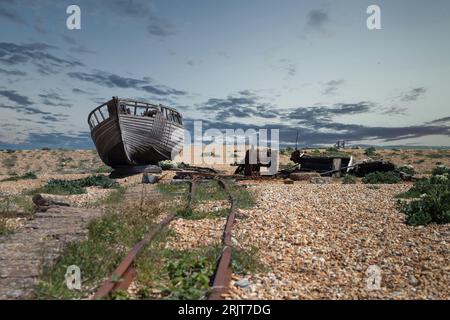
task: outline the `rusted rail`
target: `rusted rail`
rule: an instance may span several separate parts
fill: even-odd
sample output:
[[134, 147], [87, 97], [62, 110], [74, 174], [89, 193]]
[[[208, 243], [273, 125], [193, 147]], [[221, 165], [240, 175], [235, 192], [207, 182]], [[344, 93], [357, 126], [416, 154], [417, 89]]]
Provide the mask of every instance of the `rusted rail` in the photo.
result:
[[[94, 300], [109, 298], [113, 292], [120, 290], [127, 290], [129, 286], [137, 274], [134, 265], [135, 261], [142, 249], [152, 241], [158, 233], [176, 217], [176, 213], [170, 213], [143, 238], [140, 242], [136, 244], [122, 261], [105, 283], [101, 286], [91, 299]], [[231, 235], [232, 227], [236, 218], [236, 202], [227, 184], [220, 178], [215, 179], [228, 195], [230, 203], [230, 212], [228, 216], [222, 237], [223, 249], [214, 278], [213, 284], [208, 299], [211, 300], [218, 300], [223, 299], [222, 295], [228, 290], [231, 279], [232, 271], [231, 267], [232, 253], [232, 242]], [[191, 208], [193, 199], [196, 189], [198, 177], [191, 180], [187, 199], [186, 208]]]
[[210, 300], [219, 300], [223, 299], [223, 294], [227, 292], [229, 288], [230, 283], [232, 274], [232, 267], [231, 263], [232, 259], [232, 240], [231, 235], [232, 227], [236, 218], [236, 202], [230, 191], [229, 187], [222, 181], [224, 180], [217, 179], [219, 184], [227, 193], [229, 197], [230, 203], [230, 210], [224, 230], [222, 237], [222, 242], [224, 246], [222, 254], [220, 258], [209, 297], [207, 298]]
[[[106, 299], [111, 296], [112, 293], [119, 290], [126, 290], [136, 276], [136, 271], [134, 265], [137, 257], [143, 248], [153, 240], [158, 233], [176, 217], [176, 213], [170, 213], [145, 236], [140, 242], [136, 244], [122, 261], [109, 278], [97, 291], [92, 298], [92, 300]], [[187, 208], [191, 208], [192, 201], [196, 188], [196, 181], [190, 181], [190, 185], [188, 197]]]
[[114, 292], [120, 290], [126, 290], [129, 286], [136, 275], [136, 271], [134, 265], [136, 258], [144, 246], [151, 242], [160, 231], [175, 218], [176, 214], [174, 213], [169, 214], [156, 226], [138, 243], [137, 243], [122, 261], [113, 273], [111, 277], [101, 286], [92, 298], [94, 300], [107, 298]]

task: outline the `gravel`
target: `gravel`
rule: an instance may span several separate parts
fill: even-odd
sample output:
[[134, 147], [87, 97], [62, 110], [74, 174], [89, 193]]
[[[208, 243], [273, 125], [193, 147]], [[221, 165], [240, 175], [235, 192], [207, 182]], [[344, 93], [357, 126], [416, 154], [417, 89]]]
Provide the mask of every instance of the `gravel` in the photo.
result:
[[171, 230], [175, 233], [175, 236], [170, 238], [166, 244], [166, 248], [182, 250], [188, 250], [211, 245], [218, 245], [221, 241], [221, 237], [225, 223], [225, 219], [208, 219], [196, 220], [176, 219], [171, 222], [169, 226]]
[[[245, 275], [251, 284], [244, 289], [232, 282], [229, 298], [238, 299], [445, 299], [450, 298], [450, 245], [450, 225], [431, 225], [424, 227], [409, 227], [404, 222], [404, 215], [396, 210], [394, 195], [408, 189], [409, 185], [380, 185], [376, 188], [364, 185], [316, 185], [310, 184], [278, 185], [258, 184], [249, 188], [257, 197], [257, 207], [243, 212], [246, 218], [237, 221], [233, 233], [240, 247], [253, 246], [259, 248], [259, 257], [268, 270], [262, 273]], [[373, 288], [366, 284], [379, 276], [368, 277], [368, 267], [379, 268], [381, 277], [380, 287]], [[234, 280], [242, 279], [243, 275], [234, 275]]]
[[[244, 182], [255, 195], [257, 203], [253, 209], [239, 211], [239, 218], [233, 228], [234, 243], [240, 247], [254, 246], [259, 249], [259, 258], [266, 267], [263, 272], [240, 275], [234, 274], [228, 298], [241, 299], [450, 299], [450, 225], [431, 225], [424, 227], [411, 227], [404, 224], [405, 216], [396, 210], [394, 195], [410, 188], [408, 184], [374, 186], [361, 184], [345, 185], [331, 181], [327, 184], [312, 184], [307, 180], [288, 185], [280, 181]], [[88, 176], [88, 174], [55, 174], [54, 170], [63, 152], [43, 151], [17, 152], [17, 167], [11, 170], [1, 169], [2, 178], [8, 177], [9, 170], [21, 174], [32, 170], [38, 174], [38, 179], [0, 183], [0, 193], [15, 195], [44, 185], [49, 178], [76, 179]], [[194, 220], [177, 219], [171, 222], [170, 227], [176, 234], [176, 238], [169, 238], [167, 247], [177, 249], [189, 249], [220, 243], [226, 218]], [[428, 173], [435, 165], [436, 160], [449, 165], [450, 157], [435, 160], [425, 156], [432, 152], [423, 151], [423, 156], [417, 156], [418, 151], [403, 152], [377, 151], [398, 164], [413, 164], [419, 173]], [[75, 206], [84, 206], [105, 196], [111, 191], [88, 187], [88, 194], [69, 196]], [[89, 160], [85, 167], [93, 166], [96, 155], [91, 152], [73, 152], [68, 154], [74, 161]], [[226, 201], [215, 201], [197, 205], [196, 209], [202, 211], [218, 211], [226, 205]], [[118, 180], [123, 186], [131, 187], [141, 182], [142, 174]], [[25, 223], [21, 217], [7, 222], [15, 229]], [[169, 181], [175, 172], [167, 171], [162, 174], [162, 181]], [[381, 280], [379, 289], [367, 285], [377, 280]], [[372, 278], [371, 270], [380, 270], [380, 277]], [[223, 170], [231, 174], [235, 167], [223, 166]], [[12, 155], [0, 153], [0, 161]], [[364, 150], [353, 150], [352, 152], [363, 154]], [[415, 163], [423, 158], [423, 163]], [[140, 194], [136, 188], [136, 198]]]
[[214, 200], [216, 201], [211, 201], [199, 203], [194, 206], [194, 209], [198, 211], [205, 212], [216, 212], [220, 210], [229, 208], [229, 201], [227, 200]]

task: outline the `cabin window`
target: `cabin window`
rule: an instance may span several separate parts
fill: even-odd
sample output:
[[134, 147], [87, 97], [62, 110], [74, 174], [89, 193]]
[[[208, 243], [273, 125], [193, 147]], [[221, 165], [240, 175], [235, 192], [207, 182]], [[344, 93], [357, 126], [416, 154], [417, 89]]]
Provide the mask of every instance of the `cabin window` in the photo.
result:
[[124, 104], [121, 104], [119, 107], [119, 112], [122, 114], [131, 114], [131, 109]]
[[99, 111], [100, 114], [103, 122], [105, 120], [109, 117], [108, 116], [105, 112], [104, 114], [105, 110], [101, 110], [104, 108], [100, 108]]
[[148, 111], [144, 111], [142, 115], [143, 116], [150, 117], [154, 118], [157, 112], [156, 110], [146, 110]]
[[175, 122], [179, 124], [182, 124], [181, 117], [178, 113], [173, 112], [172, 115], [174, 123]]

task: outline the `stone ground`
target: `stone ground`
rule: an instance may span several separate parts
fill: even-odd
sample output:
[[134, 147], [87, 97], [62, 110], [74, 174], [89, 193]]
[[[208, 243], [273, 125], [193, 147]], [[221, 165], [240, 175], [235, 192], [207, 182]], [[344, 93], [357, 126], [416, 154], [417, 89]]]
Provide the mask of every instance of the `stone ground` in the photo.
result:
[[[236, 244], [240, 246], [256, 246], [259, 250], [259, 255], [268, 270], [256, 274], [234, 275], [233, 289], [228, 298], [245, 299], [364, 299], [369, 298], [392, 299], [450, 299], [450, 227], [433, 225], [422, 227], [409, 227], [404, 222], [404, 215], [395, 208], [395, 194], [408, 189], [411, 185], [403, 184], [390, 186], [344, 185], [337, 183], [318, 185], [297, 182], [293, 185], [285, 185], [280, 182], [247, 182], [257, 198], [256, 208], [242, 211], [233, 232]], [[14, 234], [0, 237], [0, 298], [29, 297], [32, 287], [44, 265], [53, 261], [67, 243], [85, 238], [88, 220], [100, 214], [100, 208], [73, 208], [54, 208], [45, 213], [38, 213], [35, 220], [23, 220], [23, 227], [16, 229]], [[31, 171], [37, 174], [39, 179], [0, 183], [0, 193], [17, 195], [43, 184], [50, 178], [76, 179], [93, 173], [104, 168], [96, 152], [89, 150], [28, 150], [12, 152], [0, 151], [0, 179]], [[192, 248], [211, 243], [211, 239], [219, 239], [224, 219], [193, 221], [178, 219], [170, 225], [178, 237], [167, 245], [182, 248]], [[377, 150], [378, 155], [399, 165], [410, 164], [421, 174], [429, 173], [438, 164], [450, 165], [450, 150]], [[367, 291], [367, 270], [372, 264], [381, 269], [381, 286], [379, 290]], [[86, 195], [72, 197], [74, 205], [83, 206], [94, 204], [98, 191], [89, 189]], [[127, 198], [137, 201], [142, 191], [142, 185], [127, 190]], [[140, 182], [141, 175], [120, 181], [122, 185], [131, 186]], [[348, 150], [358, 160], [365, 159], [364, 150]], [[224, 165], [218, 168], [231, 173], [236, 168]], [[289, 161], [289, 156], [283, 155], [279, 158], [284, 165]]]
[[[259, 250], [259, 257], [267, 269], [263, 272], [245, 275], [235, 275], [235, 280], [244, 280], [234, 285], [229, 298], [236, 299], [450, 299], [450, 225], [433, 225], [414, 227], [405, 224], [405, 215], [397, 210], [395, 195], [408, 189], [410, 185], [349, 185], [335, 184], [321, 185], [297, 184], [293, 185], [263, 184], [248, 186], [256, 196], [257, 204], [254, 208], [242, 211], [233, 231], [236, 244], [243, 247], [254, 246]], [[380, 286], [367, 286], [368, 280], [377, 282]], [[379, 277], [371, 272], [371, 268], [379, 268]], [[245, 286], [239, 286], [243, 281]]]

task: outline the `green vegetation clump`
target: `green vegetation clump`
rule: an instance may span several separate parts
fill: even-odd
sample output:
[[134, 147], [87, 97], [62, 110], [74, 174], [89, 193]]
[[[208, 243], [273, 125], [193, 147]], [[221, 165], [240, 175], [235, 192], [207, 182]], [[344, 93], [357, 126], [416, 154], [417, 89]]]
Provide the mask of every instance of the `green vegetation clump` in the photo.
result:
[[114, 188], [117, 190], [115, 190], [110, 193], [104, 198], [97, 202], [96, 205], [113, 205], [117, 204], [121, 202], [125, 199], [124, 192], [125, 194], [125, 188], [121, 186], [117, 187]]
[[[103, 216], [92, 221], [88, 228], [88, 239], [84, 241], [70, 245], [66, 248], [53, 268], [45, 270], [37, 289], [37, 296], [41, 299], [77, 299], [85, 297], [92, 292], [92, 288], [98, 287], [113, 271], [131, 248], [147, 234], [155, 224], [157, 217], [161, 214], [162, 208], [151, 203], [146, 203], [140, 206], [136, 205], [113, 208], [109, 208]], [[80, 267], [82, 280], [82, 287], [80, 291], [69, 290], [65, 283], [65, 273], [69, 265], [76, 265]]]
[[259, 251], [255, 246], [251, 246], [245, 249], [241, 248], [234, 248], [232, 252], [232, 267], [233, 273], [243, 275], [250, 273], [255, 273], [259, 272], [266, 271], [266, 268], [259, 258]]
[[178, 163], [175, 162], [170, 160], [163, 160], [165, 161], [161, 161], [157, 164], [161, 167], [162, 170], [168, 170], [178, 168]]
[[256, 202], [253, 196], [247, 189], [245, 186], [240, 186], [236, 184], [232, 183], [229, 183], [230, 192], [235, 200], [238, 208], [244, 209], [248, 209], [254, 207]]
[[357, 181], [356, 177], [352, 175], [348, 174], [346, 174], [343, 178], [343, 179], [342, 183], [345, 184], [355, 184]]
[[[223, 188], [219, 185], [217, 181], [210, 181], [212, 182], [201, 184], [196, 189], [194, 201], [199, 202], [205, 201], [224, 200], [228, 200], [228, 195]], [[255, 201], [251, 193], [247, 190], [245, 186], [239, 185], [234, 182], [235, 181], [227, 180], [223, 182], [225, 182], [232, 196], [236, 202], [237, 207], [243, 209], [247, 209], [252, 207], [255, 205]]]
[[177, 210], [177, 216], [184, 219], [191, 220], [209, 219], [221, 217], [226, 217], [228, 214], [228, 208], [210, 212], [206, 211], [199, 211], [191, 209], [186, 208], [182, 208]]
[[[215, 179], [208, 182], [197, 184], [196, 190], [193, 197], [191, 204], [194, 208], [186, 208], [187, 199], [186, 197], [188, 190], [188, 184], [186, 183], [171, 185], [173, 184], [158, 184], [157, 188], [162, 195], [168, 200], [175, 204], [175, 198], [180, 197], [186, 198], [174, 209], [177, 213], [178, 217], [186, 219], [195, 220], [209, 218], [215, 218], [227, 216], [229, 209], [228, 203], [225, 208], [210, 212], [204, 211], [199, 211], [195, 209], [195, 205], [203, 202], [228, 200], [228, 195]], [[237, 185], [233, 182], [229, 181], [224, 183], [226, 183], [235, 201], [238, 208], [247, 209], [253, 207], [255, 203], [253, 196], [248, 191], [245, 187]]]
[[18, 214], [22, 215], [31, 215], [34, 211], [34, 206], [31, 200], [31, 198], [23, 195], [0, 195], [0, 217], [14, 216]]
[[106, 173], [110, 173], [112, 172], [112, 168], [105, 165], [101, 165], [101, 166], [95, 169], [94, 168], [94, 173], [99, 173], [97, 174]]
[[[229, 195], [218, 185], [217, 181], [210, 181], [212, 182], [198, 184], [193, 201], [193, 205], [197, 202], [221, 200], [227, 200]], [[225, 181], [228, 187], [239, 208], [246, 209], [253, 207], [255, 203], [255, 200], [248, 190], [243, 186], [238, 185], [231, 181]], [[156, 186], [159, 192], [166, 198], [172, 199], [178, 196], [185, 195], [187, 194], [188, 187], [188, 183], [176, 184], [172, 185], [172, 184], [161, 183]]]
[[21, 176], [13, 175], [12, 177], [6, 178], [0, 181], [1, 182], [13, 181], [24, 180], [28, 180], [37, 179], [37, 177], [35, 173], [33, 172], [28, 172]]
[[3, 165], [7, 168], [12, 168], [16, 165], [17, 157], [15, 154], [13, 154], [7, 158], [6, 157], [3, 161]]
[[7, 220], [3, 218], [0, 217], [0, 236], [4, 236], [12, 233], [13, 231], [7, 224]]
[[198, 184], [194, 195], [194, 202], [214, 201], [219, 200], [224, 200], [228, 199], [228, 197], [226, 193], [223, 189], [224, 188], [220, 187], [217, 181], [213, 180], [213, 181], [205, 183], [202, 183]]
[[34, 214], [35, 209], [30, 197], [28, 197], [21, 195], [16, 195], [0, 194], [0, 236], [8, 235], [14, 232], [14, 229], [10, 227], [7, 223], [7, 218], [26, 217], [30, 217]]
[[413, 199], [409, 201], [401, 200], [398, 203], [400, 210], [406, 214], [407, 218], [407, 224], [415, 226], [418, 225], [426, 225], [434, 222], [439, 224], [448, 223], [450, 222], [450, 169], [438, 167], [433, 170], [433, 175], [428, 178], [416, 181], [411, 189], [396, 196], [399, 198], [405, 199]]
[[188, 189], [188, 184], [186, 183], [175, 184], [161, 183], [156, 184], [156, 188], [163, 197], [171, 199], [181, 195], [185, 195]]
[[449, 154], [441, 151], [438, 153], [431, 153], [426, 155], [426, 157], [433, 159], [438, 159], [449, 158], [450, 156], [450, 154]]
[[[120, 261], [124, 254], [117, 251], [105, 242], [101, 242], [95, 243], [89, 240], [79, 243], [69, 245], [64, 251], [56, 264], [52, 269], [46, 268], [40, 282], [38, 284], [36, 292], [38, 299], [80, 299], [90, 293], [87, 286], [96, 286], [100, 284], [104, 277], [107, 277], [114, 269]], [[82, 287], [80, 291], [74, 290], [69, 290], [65, 282], [65, 274], [69, 265], [76, 265], [80, 267], [81, 271]]]
[[365, 155], [371, 157], [375, 156], [377, 155], [375, 147], [368, 147], [370, 148], [366, 148], [364, 152]]
[[335, 147], [330, 147], [326, 149], [326, 152], [331, 152], [329, 153], [335, 152], [339, 152], [339, 149]]
[[[138, 297], [142, 299], [168, 299], [187, 300], [205, 299], [213, 282], [213, 278], [222, 250], [221, 246], [209, 246], [186, 250], [165, 249], [154, 245], [145, 250], [139, 258], [137, 262], [138, 281], [140, 289]], [[256, 248], [252, 247], [247, 249], [234, 248], [232, 252], [232, 265], [233, 273], [238, 274], [245, 274], [251, 272], [257, 272], [265, 270], [264, 266], [258, 257], [258, 252]], [[156, 289], [160, 294], [151, 293]]]
[[104, 188], [118, 188], [119, 184], [114, 180], [106, 176], [102, 175], [94, 175], [85, 178], [74, 180], [50, 179], [45, 186], [34, 190], [30, 193], [45, 193], [62, 195], [81, 194], [86, 192], [86, 187], [94, 186]]
[[197, 254], [202, 252], [201, 251], [196, 254], [188, 251], [182, 251], [178, 253], [178, 257], [167, 262], [166, 269], [169, 279], [170, 279], [169, 286], [164, 290], [168, 295], [167, 297], [171, 299], [181, 300], [190, 299], [199, 299], [205, 296], [209, 288], [211, 276], [213, 276], [216, 265], [216, 261], [220, 255], [220, 251], [216, 249], [217, 250], [209, 250], [212, 252], [204, 252], [208, 254]]
[[402, 180], [396, 172], [373, 172], [364, 176], [362, 180], [363, 183], [368, 184], [393, 184], [400, 183]]
[[432, 170], [432, 174], [433, 176], [440, 175], [450, 175], [450, 168], [447, 167], [442, 165], [440, 165], [438, 166]]
[[412, 176], [416, 174], [416, 172], [413, 166], [409, 165], [405, 165], [403, 166], [398, 166], [400, 167], [396, 168], [396, 172], [400, 173], [401, 172], [406, 173], [404, 174], [410, 175]]

